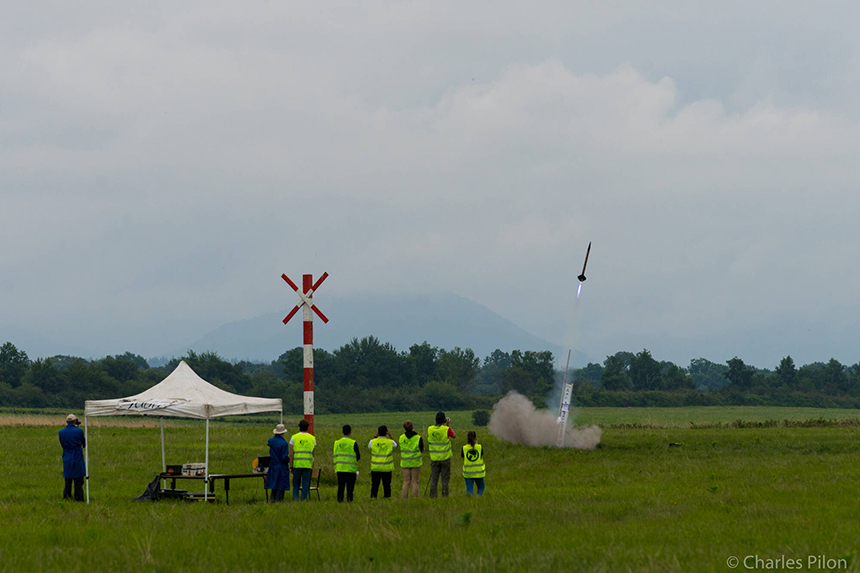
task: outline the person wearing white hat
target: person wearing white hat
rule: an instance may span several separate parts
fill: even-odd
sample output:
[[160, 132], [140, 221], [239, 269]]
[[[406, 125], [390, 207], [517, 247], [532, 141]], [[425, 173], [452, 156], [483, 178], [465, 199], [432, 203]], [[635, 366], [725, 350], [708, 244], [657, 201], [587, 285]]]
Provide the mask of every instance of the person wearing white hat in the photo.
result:
[[66, 419], [66, 427], [59, 431], [59, 440], [63, 449], [63, 472], [65, 483], [63, 494], [63, 500], [72, 498], [72, 485], [74, 485], [74, 500], [84, 502], [83, 484], [86, 473], [83, 450], [86, 446], [84, 432], [79, 428], [80, 422], [75, 414], [69, 414]]
[[271, 499], [271, 503], [284, 501], [285, 492], [289, 490], [289, 480], [290, 476], [289, 467], [289, 446], [284, 437], [286, 430], [284, 424], [278, 424], [273, 431], [274, 436], [268, 440], [269, 452], [270, 459], [266, 479], [266, 489], [272, 490]]

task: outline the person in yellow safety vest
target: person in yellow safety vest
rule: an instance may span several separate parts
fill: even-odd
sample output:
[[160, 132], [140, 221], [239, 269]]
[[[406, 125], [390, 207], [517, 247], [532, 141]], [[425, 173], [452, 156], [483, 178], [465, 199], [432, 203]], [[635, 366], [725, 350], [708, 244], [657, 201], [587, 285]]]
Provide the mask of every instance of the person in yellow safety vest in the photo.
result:
[[484, 451], [482, 445], [477, 443], [476, 432], [470, 430], [467, 434], [467, 444], [463, 446], [461, 454], [463, 460], [463, 476], [465, 480], [467, 495], [473, 495], [473, 485], [477, 485], [477, 495], [482, 495], [485, 488], [485, 483], [486, 469], [484, 459]]
[[391, 498], [391, 485], [392, 473], [394, 468], [393, 451], [398, 445], [389, 432], [386, 425], [379, 427], [373, 439], [370, 440], [368, 447], [371, 452], [371, 499], [376, 499], [381, 481], [383, 486], [384, 498]]
[[450, 440], [456, 438], [456, 434], [450, 426], [450, 418], [446, 417], [444, 412], [438, 412], [435, 418], [436, 424], [428, 428], [428, 448], [431, 461], [430, 492], [430, 498], [437, 498], [437, 486], [440, 476], [442, 484], [442, 496], [447, 498], [450, 478], [450, 470], [452, 453]]
[[293, 475], [293, 500], [298, 502], [301, 489], [301, 500], [307, 500], [309, 492], [313, 463], [313, 455], [316, 444], [316, 438], [308, 432], [309, 424], [307, 420], [302, 419], [299, 423], [300, 432], [292, 436], [289, 443], [291, 468]]
[[334, 469], [336, 474], [338, 483], [337, 498], [337, 502], [343, 502], [344, 498], [344, 490], [346, 490], [346, 502], [353, 502], [354, 488], [358, 474], [357, 463], [360, 459], [360, 452], [358, 447], [356, 441], [351, 438], [351, 425], [345, 425], [342, 427], [343, 437], [334, 443], [333, 454]]
[[405, 432], [399, 438], [399, 444], [401, 453], [400, 458], [400, 464], [403, 475], [403, 483], [401, 495], [402, 499], [408, 499], [409, 495], [410, 483], [412, 486], [412, 491], [413, 497], [419, 497], [420, 491], [419, 481], [421, 468], [423, 463], [423, 456], [424, 446], [422, 437], [414, 431], [414, 425], [412, 421], [406, 420], [403, 425]]

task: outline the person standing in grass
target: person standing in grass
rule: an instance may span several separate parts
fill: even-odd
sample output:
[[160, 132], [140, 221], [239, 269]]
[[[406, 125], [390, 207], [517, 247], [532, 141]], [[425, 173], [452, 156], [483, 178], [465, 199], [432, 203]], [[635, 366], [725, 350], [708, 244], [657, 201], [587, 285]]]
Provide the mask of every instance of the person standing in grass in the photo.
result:
[[371, 439], [368, 445], [371, 452], [371, 499], [376, 499], [381, 481], [383, 486], [384, 498], [391, 498], [391, 486], [392, 474], [394, 467], [394, 458], [393, 451], [398, 445], [385, 425], [379, 427], [373, 439]]
[[477, 485], [477, 495], [482, 495], [485, 488], [485, 480], [486, 470], [484, 460], [484, 451], [482, 445], [477, 442], [475, 430], [467, 432], [467, 444], [463, 446], [461, 456], [463, 459], [463, 475], [465, 479], [466, 489], [467, 495], [473, 495], [473, 486]]
[[300, 492], [302, 501], [308, 499], [316, 442], [315, 437], [307, 431], [309, 427], [309, 421], [302, 419], [299, 423], [300, 432], [292, 436], [289, 445], [289, 453], [293, 478], [293, 500], [298, 502]]
[[412, 487], [413, 497], [419, 497], [420, 489], [419, 483], [421, 467], [422, 467], [424, 446], [422, 437], [414, 431], [414, 426], [412, 421], [406, 420], [403, 425], [405, 432], [399, 438], [399, 445], [401, 453], [400, 458], [400, 464], [403, 475], [403, 483], [401, 495], [402, 499], [408, 499], [409, 495], [410, 483]]
[[351, 438], [351, 425], [345, 425], [342, 427], [343, 437], [334, 443], [333, 454], [333, 462], [338, 484], [337, 497], [337, 502], [343, 502], [344, 498], [344, 490], [346, 490], [346, 502], [353, 502], [353, 494], [358, 472], [357, 467], [357, 463], [360, 459], [360, 452], [358, 447], [356, 441]]
[[439, 411], [436, 415], [435, 420], [436, 424], [428, 428], [428, 443], [431, 462], [430, 493], [431, 498], [437, 498], [437, 486], [440, 476], [442, 484], [442, 496], [447, 498], [449, 485], [452, 448], [450, 440], [456, 438], [456, 434], [450, 426], [450, 418], [446, 417], [444, 412]]
[[66, 427], [59, 431], [59, 440], [63, 449], [63, 472], [65, 483], [63, 494], [63, 500], [72, 498], [72, 487], [74, 484], [74, 501], [84, 502], [83, 484], [86, 472], [83, 450], [86, 446], [84, 432], [79, 428], [80, 422], [75, 414], [69, 414], [66, 419]]
[[268, 440], [269, 452], [270, 460], [266, 477], [266, 489], [272, 490], [271, 499], [271, 503], [284, 501], [285, 492], [289, 490], [289, 483], [290, 477], [289, 473], [290, 449], [288, 444], [284, 437], [287, 428], [282, 424], [278, 424], [273, 431], [274, 436]]

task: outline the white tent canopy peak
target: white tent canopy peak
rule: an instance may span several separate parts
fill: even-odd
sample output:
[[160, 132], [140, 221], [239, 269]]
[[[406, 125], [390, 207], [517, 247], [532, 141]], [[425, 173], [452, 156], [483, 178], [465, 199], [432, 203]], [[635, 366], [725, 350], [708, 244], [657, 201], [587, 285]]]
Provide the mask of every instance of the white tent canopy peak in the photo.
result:
[[276, 399], [249, 397], [231, 393], [214, 386], [197, 375], [185, 361], [181, 361], [174, 371], [161, 382], [139, 394], [123, 398], [103, 400], [85, 401], [85, 416], [144, 415], [204, 419], [264, 412], [282, 412], [282, 399]]

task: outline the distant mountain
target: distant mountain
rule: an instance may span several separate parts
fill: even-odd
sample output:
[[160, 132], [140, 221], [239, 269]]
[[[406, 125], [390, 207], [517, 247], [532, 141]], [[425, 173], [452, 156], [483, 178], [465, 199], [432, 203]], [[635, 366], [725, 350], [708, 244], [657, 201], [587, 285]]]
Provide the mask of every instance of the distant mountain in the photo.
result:
[[[432, 345], [450, 350], [454, 347], [471, 348], [481, 360], [497, 348], [507, 352], [515, 349], [553, 352], [558, 361], [565, 352], [560, 346], [533, 335], [478, 303], [450, 293], [430, 295], [375, 295], [343, 298], [319, 297], [319, 307], [331, 321], [325, 325], [316, 315], [314, 322], [314, 347], [333, 351], [353, 339], [372, 335], [402, 351], [414, 344], [426, 341]], [[286, 327], [282, 322], [290, 308], [281, 311], [223, 325], [182, 349], [177, 349], [175, 356], [182, 356], [190, 349], [196, 352], [213, 351], [226, 359], [270, 362], [285, 352], [302, 344], [301, 313], [297, 314]], [[573, 364], [584, 365], [589, 360], [583, 353], [574, 352]]]

